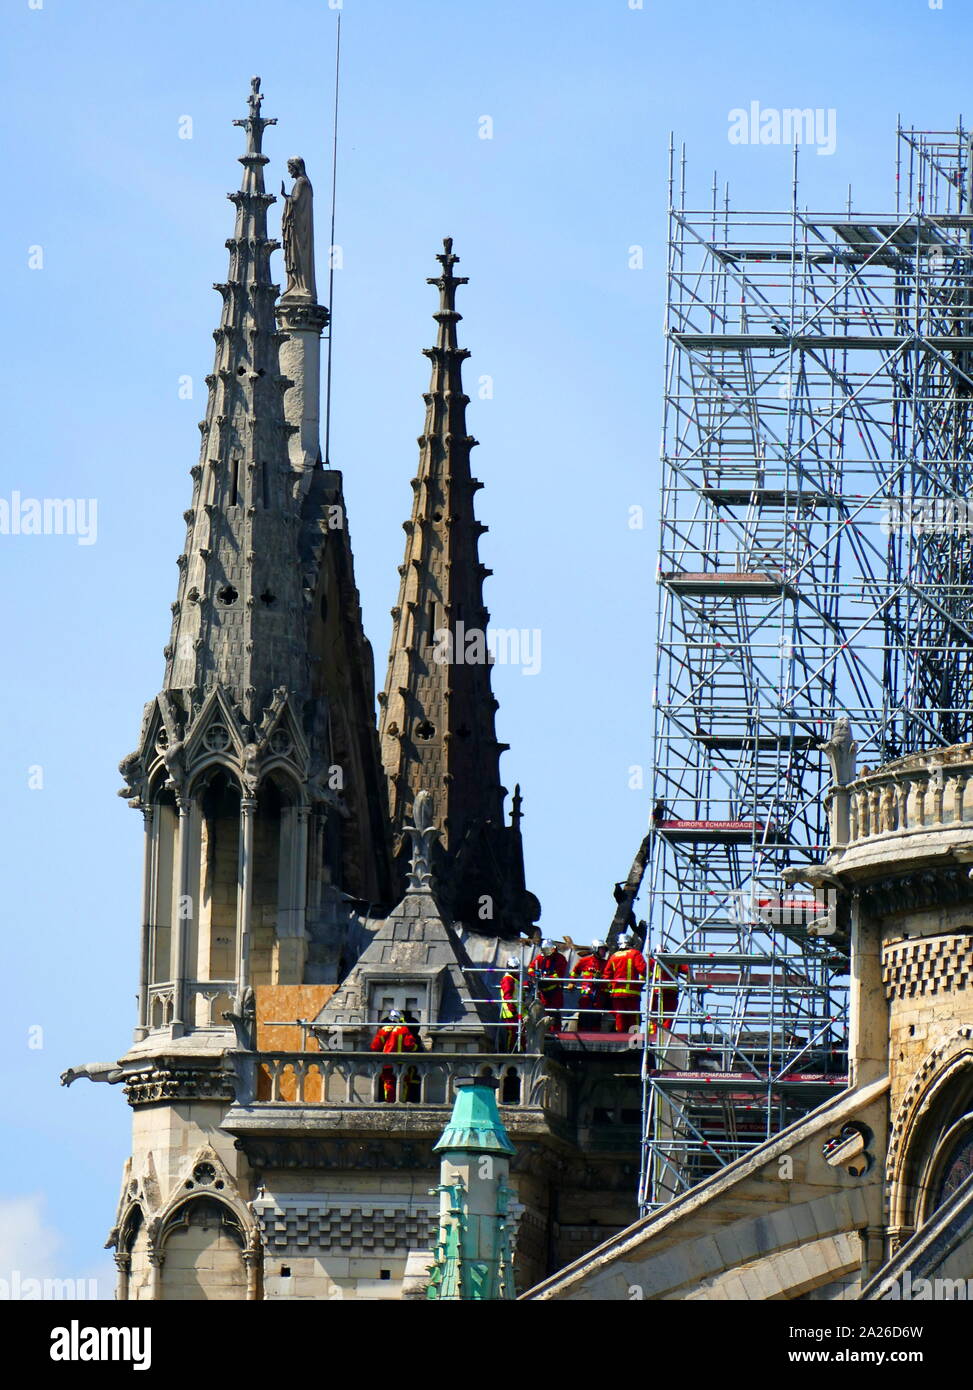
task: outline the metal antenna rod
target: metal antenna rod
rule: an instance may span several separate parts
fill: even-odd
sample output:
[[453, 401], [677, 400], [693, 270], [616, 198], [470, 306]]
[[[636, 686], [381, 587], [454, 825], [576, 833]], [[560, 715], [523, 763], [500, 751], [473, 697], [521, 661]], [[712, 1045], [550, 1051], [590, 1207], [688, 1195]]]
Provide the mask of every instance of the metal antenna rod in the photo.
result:
[[336, 209], [336, 186], [340, 60], [340, 37], [341, 17], [340, 10], [337, 19], [333, 128], [332, 185], [329, 255], [329, 281], [328, 298], [329, 324], [326, 377], [325, 427], [325, 467], [330, 469], [330, 449], [334, 302], [335, 223]]

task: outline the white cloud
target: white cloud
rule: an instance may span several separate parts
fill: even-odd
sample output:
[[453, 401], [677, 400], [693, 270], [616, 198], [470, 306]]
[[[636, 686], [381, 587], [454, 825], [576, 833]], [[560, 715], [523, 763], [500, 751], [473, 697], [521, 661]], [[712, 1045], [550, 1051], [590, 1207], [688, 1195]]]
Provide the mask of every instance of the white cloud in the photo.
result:
[[111, 1260], [102, 1260], [97, 1266], [72, 1270], [65, 1267], [63, 1235], [46, 1220], [45, 1199], [41, 1193], [12, 1198], [0, 1198], [0, 1300], [17, 1299], [48, 1299], [73, 1296], [106, 1300], [114, 1297], [114, 1266]]

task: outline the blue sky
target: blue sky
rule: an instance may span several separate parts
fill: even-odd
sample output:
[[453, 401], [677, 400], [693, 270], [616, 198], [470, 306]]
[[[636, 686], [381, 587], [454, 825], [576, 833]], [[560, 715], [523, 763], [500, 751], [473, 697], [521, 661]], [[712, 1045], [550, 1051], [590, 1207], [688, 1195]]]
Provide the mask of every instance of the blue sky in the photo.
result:
[[[737, 106], [834, 108], [836, 152], [802, 152], [802, 204], [841, 208], [852, 182], [856, 208], [881, 209], [893, 198], [895, 115], [924, 128], [951, 127], [968, 91], [973, 19], [959, 0], [784, 3], [598, 0], [345, 0], [337, 239], [345, 257], [336, 279], [332, 459], [344, 472], [365, 621], [382, 677], [420, 427], [435, 295], [425, 283], [443, 235], [452, 235], [471, 285], [460, 294], [476, 457], [493, 623], [542, 632], [542, 672], [495, 668], [506, 784], [523, 784], [528, 875], [552, 933], [586, 940], [608, 925], [613, 881], [625, 875], [649, 811], [649, 792], [629, 789], [630, 768], [649, 763], [668, 131], [687, 143], [693, 201], [703, 203], [716, 168], [738, 206], [786, 205], [790, 195], [790, 151], [728, 142], [728, 112]], [[0, 23], [7, 207], [1, 231], [5, 405], [0, 497], [97, 498], [97, 539], [0, 535], [5, 680], [0, 687], [0, 814], [4, 828], [3, 1019], [7, 1131], [0, 1188], [11, 1217], [0, 1266], [26, 1269], [31, 1245], [65, 1276], [99, 1275], [128, 1141], [129, 1114], [119, 1091], [82, 1084], [60, 1092], [56, 1076], [67, 1064], [118, 1057], [131, 1039], [137, 974], [142, 822], [116, 796], [118, 759], [135, 744], [142, 706], [159, 688], [205, 393], [232, 214], [224, 193], [238, 184], [242, 117], [251, 74], [263, 76], [270, 188], [277, 189], [290, 155], [304, 156], [318, 195], [319, 239], [327, 200], [335, 11], [322, 0], [166, 0], [6, 1]], [[644, 530], [629, 529], [630, 507], [645, 508]], [[493, 377], [493, 399], [477, 398], [480, 375]], [[644, 247], [644, 268], [629, 269], [631, 246]], [[189, 375], [195, 398], [179, 399], [179, 378]]]

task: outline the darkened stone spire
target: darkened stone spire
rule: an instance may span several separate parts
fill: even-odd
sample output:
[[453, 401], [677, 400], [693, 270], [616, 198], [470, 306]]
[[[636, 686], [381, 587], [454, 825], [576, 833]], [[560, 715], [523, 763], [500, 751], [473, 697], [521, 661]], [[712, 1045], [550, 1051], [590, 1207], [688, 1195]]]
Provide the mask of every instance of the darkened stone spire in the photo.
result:
[[307, 656], [303, 630], [300, 570], [296, 560], [297, 505], [286, 444], [290, 430], [285, 421], [274, 304], [278, 290], [271, 277], [270, 256], [279, 244], [267, 235], [267, 209], [276, 200], [264, 189], [263, 131], [275, 121], [262, 116], [259, 78], [253, 78], [247, 117], [233, 123], [246, 129], [247, 151], [238, 158], [245, 169], [239, 191], [227, 195], [237, 209], [226, 282], [215, 286], [223, 300], [205, 420], [201, 423], [202, 447], [195, 477], [186, 548], [179, 560], [181, 575], [171, 642], [167, 649], [165, 690], [182, 691], [186, 706], [197, 707], [217, 684], [239, 706], [244, 723], [252, 723], [280, 685], [299, 698], [307, 688]]
[[389, 787], [393, 830], [401, 838], [420, 787], [429, 789], [442, 835], [439, 880], [447, 910], [475, 930], [514, 936], [539, 914], [536, 900], [525, 891], [519, 829], [506, 826], [499, 762], [506, 745], [498, 743], [486, 633], [489, 615], [483, 600], [483, 580], [491, 573], [479, 560], [478, 539], [488, 529], [475, 519], [474, 494], [483, 485], [471, 476], [470, 454], [477, 441], [468, 434], [461, 364], [470, 353], [457, 345], [456, 289], [468, 280], [453, 273], [458, 260], [448, 237], [438, 258], [442, 273], [427, 281], [439, 290], [437, 346], [424, 350], [432, 365], [429, 386], [411, 519], [404, 524], [407, 540], [384, 693], [381, 697], [380, 738]]

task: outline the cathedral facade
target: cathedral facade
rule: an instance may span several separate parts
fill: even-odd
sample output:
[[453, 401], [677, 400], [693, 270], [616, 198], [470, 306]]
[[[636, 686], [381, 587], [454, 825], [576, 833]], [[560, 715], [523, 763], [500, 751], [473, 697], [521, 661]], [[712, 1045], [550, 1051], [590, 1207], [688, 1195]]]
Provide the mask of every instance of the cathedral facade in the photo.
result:
[[[145, 706], [138, 747], [122, 761], [123, 796], [144, 818], [144, 881], [138, 1015], [134, 1041], [115, 1066], [67, 1071], [120, 1085], [133, 1111], [133, 1141], [111, 1237], [121, 1300], [395, 1298], [422, 1293], [437, 1238], [439, 1161], [433, 1152], [461, 1084], [478, 1075], [496, 1086], [504, 1125], [516, 1150], [510, 1162], [512, 1240], [518, 1289], [527, 1288], [633, 1220], [638, 1161], [638, 1055], [618, 1039], [590, 1057], [535, 1030], [522, 1051], [510, 1052], [496, 1006], [500, 967], [535, 941], [540, 905], [525, 883], [519, 787], [508, 810], [489, 660], [452, 660], [447, 648], [460, 632], [485, 634], [487, 622], [471, 456], [458, 329], [456, 257], [448, 238], [438, 258], [431, 371], [385, 682], [376, 719], [372, 652], [363, 630], [341, 473], [319, 451], [320, 345], [329, 310], [318, 303], [313, 253], [313, 190], [302, 160], [292, 160], [283, 217], [284, 293], [273, 281], [265, 172], [263, 96], [255, 78], [241, 127], [246, 140], [229, 254], [199, 458], [195, 468], [161, 692]], [[424, 1050], [399, 1059], [371, 1050], [377, 1024], [395, 1009], [413, 1020]]]

